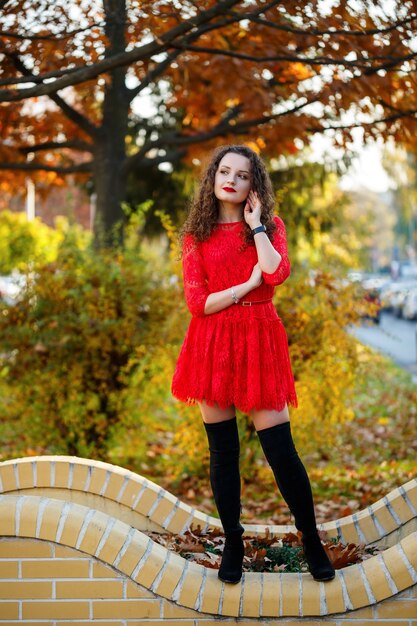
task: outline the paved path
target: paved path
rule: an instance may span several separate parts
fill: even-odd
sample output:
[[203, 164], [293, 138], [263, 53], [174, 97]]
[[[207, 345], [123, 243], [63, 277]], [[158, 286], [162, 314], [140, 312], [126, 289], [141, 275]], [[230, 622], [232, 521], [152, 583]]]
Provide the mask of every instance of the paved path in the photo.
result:
[[417, 383], [417, 322], [405, 320], [397, 318], [389, 313], [384, 312], [381, 316], [380, 324], [376, 324], [365, 322], [359, 327], [349, 327], [348, 331], [358, 338], [362, 342], [367, 345], [392, 358], [394, 362], [408, 371], [412, 374], [415, 382]]

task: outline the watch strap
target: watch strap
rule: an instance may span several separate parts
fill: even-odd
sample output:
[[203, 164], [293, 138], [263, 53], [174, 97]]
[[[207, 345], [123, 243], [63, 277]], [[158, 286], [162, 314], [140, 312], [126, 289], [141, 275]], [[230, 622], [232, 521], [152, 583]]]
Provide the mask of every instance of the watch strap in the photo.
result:
[[257, 227], [253, 229], [252, 230], [252, 234], [254, 235], [259, 232], [266, 232], [266, 226], [264, 225], [262, 225]]

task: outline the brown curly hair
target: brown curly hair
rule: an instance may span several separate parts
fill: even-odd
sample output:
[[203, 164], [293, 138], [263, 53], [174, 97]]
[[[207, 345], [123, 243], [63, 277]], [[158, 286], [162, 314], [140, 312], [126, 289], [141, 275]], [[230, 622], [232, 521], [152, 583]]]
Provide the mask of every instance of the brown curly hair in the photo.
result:
[[[276, 225], [273, 220], [275, 199], [271, 181], [263, 161], [255, 152], [245, 145], [224, 145], [215, 150], [201, 178], [199, 187], [191, 202], [189, 211], [186, 219], [178, 234], [180, 259], [182, 255], [183, 239], [188, 234], [192, 234], [196, 242], [202, 242], [210, 236], [217, 223], [219, 212], [217, 199], [214, 192], [215, 175], [222, 159], [228, 153], [234, 153], [248, 158], [250, 162], [251, 182], [252, 189], [257, 192], [261, 203], [261, 223], [266, 226], [268, 238], [272, 241]], [[244, 221], [243, 236], [243, 248], [254, 244], [254, 239], [249, 225]]]

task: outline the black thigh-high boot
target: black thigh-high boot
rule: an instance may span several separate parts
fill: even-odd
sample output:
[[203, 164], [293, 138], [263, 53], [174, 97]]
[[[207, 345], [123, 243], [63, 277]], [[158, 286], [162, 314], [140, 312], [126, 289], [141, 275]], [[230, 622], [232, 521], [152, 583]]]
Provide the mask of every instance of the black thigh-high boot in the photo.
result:
[[244, 552], [242, 534], [244, 530], [239, 521], [241, 508], [240, 497], [241, 485], [239, 467], [239, 458], [240, 448], [236, 417], [232, 419], [217, 423], [204, 423], [208, 439], [210, 454], [210, 481], [216, 505], [225, 534], [225, 544], [218, 576], [223, 582], [238, 583], [242, 575], [242, 567]]
[[334, 569], [327, 556], [317, 532], [312, 492], [310, 482], [304, 466], [295, 448], [291, 433], [290, 423], [286, 422], [258, 431], [258, 435], [267, 460], [273, 471], [278, 486], [284, 499], [294, 517], [297, 529], [302, 532], [302, 539], [305, 557], [312, 575], [317, 580], [332, 580], [335, 575]]

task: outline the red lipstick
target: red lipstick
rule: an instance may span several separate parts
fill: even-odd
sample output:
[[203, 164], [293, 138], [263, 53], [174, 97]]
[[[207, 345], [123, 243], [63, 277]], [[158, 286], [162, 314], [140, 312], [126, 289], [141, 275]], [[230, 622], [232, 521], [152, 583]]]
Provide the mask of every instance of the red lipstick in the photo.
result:
[[235, 193], [237, 191], [233, 188], [229, 187], [224, 187], [223, 190], [227, 192], [231, 192]]

